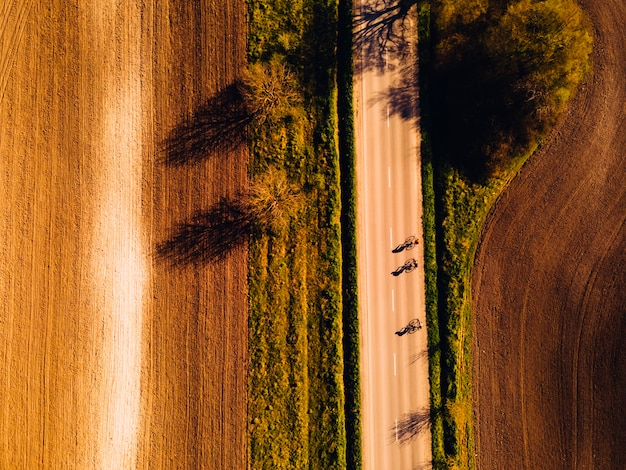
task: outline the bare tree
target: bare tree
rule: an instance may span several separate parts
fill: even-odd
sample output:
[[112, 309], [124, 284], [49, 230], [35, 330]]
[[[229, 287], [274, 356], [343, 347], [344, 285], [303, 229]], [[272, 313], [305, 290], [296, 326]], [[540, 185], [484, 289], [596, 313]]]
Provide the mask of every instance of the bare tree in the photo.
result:
[[187, 221], [177, 224], [171, 237], [157, 245], [157, 257], [168, 260], [175, 265], [200, 264], [221, 259], [236, 247], [246, 242], [254, 229], [265, 231], [277, 231], [282, 229], [301, 206], [299, 195], [288, 182], [284, 173], [270, 168], [258, 181], [252, 184], [250, 190], [232, 199], [222, 199], [207, 210], [197, 212]]
[[269, 120], [276, 120], [294, 115], [297, 109], [294, 105], [301, 102], [301, 96], [297, 89], [295, 77], [288, 67], [278, 62], [273, 62], [264, 65], [260, 63], [249, 65], [243, 74], [238, 87], [248, 111], [255, 125], [260, 125]]
[[288, 68], [278, 63], [267, 64], [256, 64], [249, 66], [240, 79], [216, 93], [172, 130], [162, 144], [165, 163], [174, 166], [201, 161], [211, 154], [231, 151], [247, 142], [249, 126], [259, 126], [269, 120], [281, 119], [296, 112], [293, 105], [301, 99], [295, 85], [295, 80]]

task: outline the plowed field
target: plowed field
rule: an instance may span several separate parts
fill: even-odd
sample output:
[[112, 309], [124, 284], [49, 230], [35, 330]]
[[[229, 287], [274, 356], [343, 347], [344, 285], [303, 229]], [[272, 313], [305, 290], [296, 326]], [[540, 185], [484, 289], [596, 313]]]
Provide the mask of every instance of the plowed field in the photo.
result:
[[622, 0], [582, 1], [595, 26], [594, 73], [569, 110], [564, 120], [539, 154], [535, 155], [505, 192], [490, 215], [476, 258], [474, 272], [474, 374], [476, 410], [477, 469], [626, 469], [626, 356], [623, 339], [626, 334], [626, 65], [626, 4]]
[[119, 0], [0, 0], [0, 238], [0, 469], [62, 468], [231, 469], [246, 468], [247, 260], [244, 246], [222, 261], [206, 266], [174, 267], [153, 257], [156, 243], [167, 238], [173, 225], [220, 197], [237, 192], [247, 185], [247, 157], [245, 149], [174, 168], [163, 165], [159, 148], [168, 133], [209, 96], [232, 82], [246, 62], [246, 13], [244, 0], [211, 1], [153, 0], [138, 2]]

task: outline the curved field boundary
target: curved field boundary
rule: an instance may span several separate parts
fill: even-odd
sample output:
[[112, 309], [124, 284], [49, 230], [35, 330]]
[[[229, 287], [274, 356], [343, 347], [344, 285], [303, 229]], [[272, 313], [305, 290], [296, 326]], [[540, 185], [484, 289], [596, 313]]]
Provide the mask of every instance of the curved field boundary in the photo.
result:
[[594, 75], [583, 88], [545, 147], [532, 158], [496, 204], [486, 224], [476, 258], [473, 278], [474, 322], [474, 362], [477, 468], [626, 468], [626, 405], [623, 399], [626, 363], [620, 340], [626, 331], [625, 307], [626, 229], [626, 167], [623, 162], [626, 149], [626, 80], [623, 69], [626, 62], [626, 6], [621, 0], [601, 2], [586, 0], [582, 3], [595, 25]]

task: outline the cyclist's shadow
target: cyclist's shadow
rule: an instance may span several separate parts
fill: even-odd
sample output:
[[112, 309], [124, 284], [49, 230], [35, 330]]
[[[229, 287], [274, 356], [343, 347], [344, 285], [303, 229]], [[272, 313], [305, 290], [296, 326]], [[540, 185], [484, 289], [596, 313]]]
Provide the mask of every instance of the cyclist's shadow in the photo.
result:
[[396, 335], [401, 336], [402, 336], [408, 333], [409, 334], [414, 333], [422, 328], [422, 325], [419, 319], [415, 319], [411, 320], [407, 325], [398, 331], [395, 332]]
[[405, 269], [404, 266], [399, 266], [395, 271], [391, 272], [392, 275], [397, 277], [398, 276], [403, 273]]
[[404, 264], [400, 266], [390, 273], [394, 276], [398, 276], [404, 272], [410, 272], [414, 270], [418, 265], [417, 261], [413, 258], [407, 260]]

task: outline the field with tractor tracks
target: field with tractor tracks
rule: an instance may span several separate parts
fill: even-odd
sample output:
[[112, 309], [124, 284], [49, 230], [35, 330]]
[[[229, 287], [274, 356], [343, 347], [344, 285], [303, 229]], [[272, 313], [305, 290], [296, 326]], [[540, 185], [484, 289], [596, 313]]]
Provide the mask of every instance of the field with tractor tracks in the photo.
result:
[[571, 105], [564, 118], [537, 155], [533, 156], [497, 202], [486, 224], [475, 261], [473, 282], [474, 324], [474, 380], [477, 468], [573, 469], [578, 468], [614, 469], [626, 467], [626, 404], [623, 399], [626, 386], [626, 356], [622, 340], [626, 331], [626, 164], [626, 80], [623, 69], [626, 62], [626, 4], [620, 0], [601, 1], [583, 0], [582, 4], [591, 17], [595, 31], [593, 73]]
[[209, 154], [206, 159], [175, 166], [164, 163], [163, 142], [208, 97], [232, 83], [246, 64], [246, 12], [244, 0], [186, 2], [174, 0], [127, 2], [120, 0], [67, 1], [63, 0], [1, 0], [0, 5], [0, 232], [0, 402], [0, 468], [164, 468], [247, 468], [247, 253], [241, 246], [217, 263], [175, 266], [154, 256], [156, 244], [168, 238], [174, 225], [225, 196], [236, 194], [248, 186], [246, 148]]

